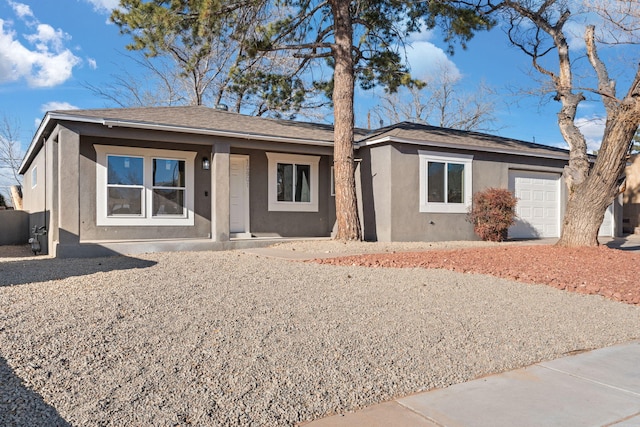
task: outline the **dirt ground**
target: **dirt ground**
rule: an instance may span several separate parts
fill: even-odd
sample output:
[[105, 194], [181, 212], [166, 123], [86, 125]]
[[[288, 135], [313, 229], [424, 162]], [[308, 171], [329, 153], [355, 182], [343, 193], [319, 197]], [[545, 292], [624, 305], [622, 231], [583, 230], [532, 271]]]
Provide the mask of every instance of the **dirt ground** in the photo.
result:
[[453, 270], [458, 272], [483, 274], [530, 283], [544, 284], [572, 292], [601, 295], [607, 298], [630, 304], [640, 305], [640, 253], [608, 248], [604, 246], [589, 248], [559, 248], [552, 245], [535, 245], [531, 246], [501, 246], [481, 248], [469, 248], [449, 250], [433, 250], [418, 252], [402, 252], [378, 254], [369, 254], [313, 260], [318, 263], [337, 265], [356, 265], [376, 268], [381, 267], [404, 268], [429, 268]]

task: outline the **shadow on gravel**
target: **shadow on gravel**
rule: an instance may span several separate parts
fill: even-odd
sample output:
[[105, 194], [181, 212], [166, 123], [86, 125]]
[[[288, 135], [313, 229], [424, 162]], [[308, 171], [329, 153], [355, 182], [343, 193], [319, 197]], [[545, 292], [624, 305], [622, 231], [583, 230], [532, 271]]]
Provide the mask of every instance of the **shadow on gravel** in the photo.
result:
[[45, 402], [40, 395], [25, 386], [21, 378], [16, 375], [6, 362], [7, 361], [0, 355], [0, 425], [6, 426], [27, 427], [69, 427], [72, 425], [63, 419], [56, 409]]
[[27, 260], [13, 261], [0, 263], [0, 287], [12, 286], [54, 280], [59, 280], [70, 277], [87, 275], [99, 272], [106, 272], [118, 270], [139, 269], [153, 267], [157, 262], [124, 256], [115, 256], [113, 257], [97, 258], [39, 259], [35, 258]]

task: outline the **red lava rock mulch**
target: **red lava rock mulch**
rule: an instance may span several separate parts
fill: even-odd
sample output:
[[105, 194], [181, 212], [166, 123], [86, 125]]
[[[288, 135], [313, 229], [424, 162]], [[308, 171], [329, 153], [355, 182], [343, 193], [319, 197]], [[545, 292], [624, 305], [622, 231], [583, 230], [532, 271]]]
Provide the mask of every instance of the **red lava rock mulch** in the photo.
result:
[[416, 268], [433, 268], [446, 269], [464, 273], [486, 274], [527, 283], [545, 284], [564, 290], [586, 294], [597, 294], [614, 300], [636, 305], [640, 305], [640, 253], [627, 252], [606, 247], [562, 248], [550, 245], [536, 245], [534, 246], [512, 246], [481, 248], [470, 248], [451, 250], [428, 250], [420, 252], [370, 254], [313, 260], [322, 264], [373, 267]]

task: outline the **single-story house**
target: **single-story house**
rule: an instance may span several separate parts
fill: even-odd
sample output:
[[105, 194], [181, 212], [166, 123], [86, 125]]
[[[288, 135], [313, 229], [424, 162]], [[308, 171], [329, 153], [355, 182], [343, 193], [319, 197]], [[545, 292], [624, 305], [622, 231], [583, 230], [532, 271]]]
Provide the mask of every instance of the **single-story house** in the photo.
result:
[[[330, 237], [335, 223], [335, 205], [333, 189], [333, 129], [330, 125], [252, 117], [202, 106], [56, 111], [47, 112], [28, 149], [19, 172], [24, 175], [24, 209], [30, 213], [30, 228], [44, 225], [43, 251], [60, 256], [83, 256], [142, 251], [240, 247], [270, 238]], [[359, 205], [364, 238], [373, 241], [432, 241], [477, 239], [465, 217], [474, 193], [489, 187], [509, 188], [518, 196], [518, 222], [508, 231], [511, 238], [559, 237], [566, 194], [561, 172], [568, 159], [567, 150], [479, 133], [453, 130], [404, 122], [372, 131], [357, 129], [355, 137]], [[605, 235], [615, 235], [619, 207], [613, 207], [601, 231]]]

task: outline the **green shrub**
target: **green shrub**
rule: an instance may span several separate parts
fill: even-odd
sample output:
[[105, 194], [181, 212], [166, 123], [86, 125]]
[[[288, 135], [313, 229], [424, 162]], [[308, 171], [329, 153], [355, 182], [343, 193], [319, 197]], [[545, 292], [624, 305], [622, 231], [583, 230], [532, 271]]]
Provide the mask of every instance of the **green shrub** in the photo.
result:
[[504, 241], [507, 237], [508, 228], [515, 222], [516, 215], [515, 210], [517, 200], [511, 192], [505, 189], [497, 188], [489, 188], [481, 192], [476, 193], [473, 198], [473, 203], [468, 213], [468, 221], [474, 225], [474, 231], [482, 240], [489, 241]]

